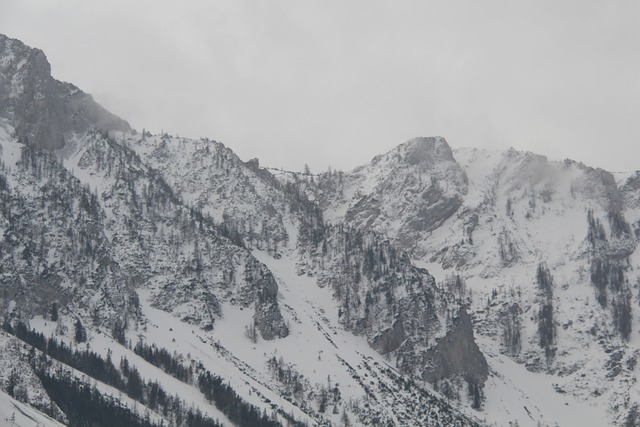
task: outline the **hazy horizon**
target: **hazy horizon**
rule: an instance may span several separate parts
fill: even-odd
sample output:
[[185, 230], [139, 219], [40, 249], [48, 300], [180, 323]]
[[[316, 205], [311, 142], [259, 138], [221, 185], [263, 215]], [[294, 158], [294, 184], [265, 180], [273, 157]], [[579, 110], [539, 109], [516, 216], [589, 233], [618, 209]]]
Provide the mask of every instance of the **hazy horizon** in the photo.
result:
[[46, 52], [56, 78], [74, 83], [135, 128], [197, 138], [206, 137], [224, 142], [244, 159], [257, 157], [266, 165], [300, 170], [306, 162], [315, 172], [331, 168], [349, 170], [416, 136], [444, 136], [453, 148], [468, 147], [528, 150], [559, 160], [567, 157], [612, 171], [639, 170], [640, 95], [640, 27], [636, 25], [640, 5], [632, 2], [602, 3], [594, 1], [557, 3], [545, 1], [475, 3], [471, 2], [337, 2], [307, 3], [236, 1], [179, 3], [148, 0], [132, 3], [116, 0], [89, 4], [80, 0], [0, 1], [0, 31]]

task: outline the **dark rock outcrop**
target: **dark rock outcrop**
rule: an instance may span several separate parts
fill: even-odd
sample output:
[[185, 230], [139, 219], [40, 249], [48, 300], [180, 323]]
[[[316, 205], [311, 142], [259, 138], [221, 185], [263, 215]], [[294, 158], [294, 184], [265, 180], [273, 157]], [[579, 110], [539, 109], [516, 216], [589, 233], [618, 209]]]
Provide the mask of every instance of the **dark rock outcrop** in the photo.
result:
[[442, 379], [460, 376], [471, 384], [484, 384], [488, 376], [488, 368], [486, 360], [474, 340], [471, 318], [464, 308], [461, 308], [457, 316], [454, 320], [451, 328], [446, 336], [438, 341], [436, 346], [431, 350], [426, 368], [423, 373], [423, 377], [432, 383]]
[[272, 274], [265, 266], [251, 258], [247, 261], [246, 270], [246, 280], [255, 296], [255, 313], [253, 317], [254, 324], [264, 339], [269, 340], [286, 337], [289, 333], [288, 327], [286, 325], [279, 308], [277, 301], [278, 286]]
[[381, 353], [395, 356], [399, 368], [404, 372], [432, 383], [445, 379], [461, 377], [475, 386], [482, 387], [488, 374], [486, 361], [475, 342], [470, 317], [463, 306], [451, 294], [436, 286], [435, 280], [427, 270], [413, 266], [407, 254], [396, 250], [389, 240], [374, 232], [338, 227], [327, 227], [322, 253], [317, 254], [316, 264], [325, 266], [317, 271], [319, 284], [332, 287], [339, 307], [340, 322], [356, 335], [366, 336], [371, 347]]
[[94, 101], [92, 97], [71, 84], [58, 81], [51, 76], [51, 67], [45, 55], [41, 50], [28, 47], [18, 40], [12, 39], [0, 34], [0, 116], [9, 120], [18, 136], [18, 140], [34, 147], [51, 150], [63, 148], [68, 135], [73, 132], [81, 132], [93, 128], [103, 131], [116, 130], [130, 130], [129, 124], [106, 110]]

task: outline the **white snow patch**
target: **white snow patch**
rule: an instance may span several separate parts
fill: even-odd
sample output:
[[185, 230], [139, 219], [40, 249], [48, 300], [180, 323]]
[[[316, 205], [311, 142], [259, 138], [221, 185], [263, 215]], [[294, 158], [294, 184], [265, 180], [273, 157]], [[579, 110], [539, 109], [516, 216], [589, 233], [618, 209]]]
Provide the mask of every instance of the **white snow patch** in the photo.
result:
[[30, 406], [16, 400], [1, 390], [0, 391], [0, 425], [10, 427], [10, 426], [23, 427], [45, 427], [65, 426], [62, 424]]

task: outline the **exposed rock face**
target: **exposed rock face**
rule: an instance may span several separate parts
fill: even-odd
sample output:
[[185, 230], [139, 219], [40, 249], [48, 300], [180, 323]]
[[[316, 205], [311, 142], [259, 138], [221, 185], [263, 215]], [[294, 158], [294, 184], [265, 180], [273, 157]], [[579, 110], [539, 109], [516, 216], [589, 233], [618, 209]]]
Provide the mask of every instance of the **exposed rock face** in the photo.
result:
[[255, 295], [255, 313], [253, 317], [254, 324], [264, 339], [269, 340], [286, 337], [289, 332], [278, 306], [277, 300], [278, 286], [270, 271], [263, 265], [252, 259], [247, 262], [245, 273], [247, 284], [252, 288]]
[[636, 171], [636, 172], [626, 179], [620, 188], [622, 195], [627, 206], [640, 207], [640, 171]]
[[382, 354], [386, 354], [394, 351], [398, 349], [406, 339], [407, 337], [402, 321], [396, 321], [390, 328], [381, 332], [370, 340], [370, 346]]
[[21, 159], [13, 170], [0, 172], [0, 195], [3, 207], [0, 218], [4, 231], [0, 245], [1, 277], [0, 282], [0, 312], [14, 316], [4, 310], [13, 299], [17, 304], [16, 316], [44, 315], [55, 302], [61, 307], [72, 306], [76, 314], [95, 324], [109, 328], [126, 317], [135, 322], [140, 316], [137, 296], [127, 277], [114, 261], [114, 250], [104, 232], [103, 213], [96, 198], [50, 156], [25, 147]]
[[[397, 251], [390, 243], [375, 232], [339, 227], [331, 227], [326, 230], [325, 241], [316, 263], [325, 267], [317, 270], [319, 284], [331, 286], [339, 305], [340, 322], [355, 334], [366, 336], [370, 345], [380, 353], [394, 355], [401, 370], [433, 383], [445, 378], [460, 377], [482, 388], [488, 374], [486, 361], [474, 341], [472, 324], [466, 311], [452, 295], [437, 287], [434, 279], [426, 270], [414, 267], [405, 253]], [[458, 313], [452, 321], [447, 320], [450, 311]]]
[[[451, 149], [443, 137], [422, 137], [408, 141], [385, 154], [375, 157], [370, 164], [356, 169], [352, 172], [340, 177], [341, 184], [329, 183], [322, 181], [318, 184], [318, 188], [332, 188], [332, 193], [320, 192], [317, 197], [321, 204], [327, 205], [330, 217], [343, 217], [345, 222], [355, 228], [372, 228], [392, 238], [399, 247], [412, 253], [417, 249], [416, 244], [419, 240], [438, 227], [458, 210], [462, 203], [463, 196], [467, 193], [468, 181], [465, 174], [453, 157]], [[335, 181], [335, 177], [328, 178]]]
[[436, 346], [432, 350], [423, 377], [432, 383], [442, 379], [451, 378], [457, 376], [461, 376], [470, 383], [477, 384], [484, 384], [488, 376], [488, 367], [485, 359], [474, 340], [471, 318], [464, 308], [461, 308], [457, 316], [453, 321], [452, 327], [444, 338], [439, 340]]
[[10, 118], [20, 141], [35, 147], [53, 150], [64, 147], [66, 136], [71, 132], [80, 132], [93, 128], [106, 131], [111, 130], [130, 130], [128, 123], [112, 114], [96, 103], [92, 97], [71, 84], [58, 81], [51, 77], [51, 69], [45, 55], [41, 50], [28, 47], [19, 41], [0, 34], [0, 116]]
[[568, 161], [565, 165], [575, 167], [582, 172], [582, 177], [573, 181], [573, 190], [578, 193], [583, 197], [593, 199], [597, 201], [606, 209], [612, 212], [620, 212], [623, 207], [623, 199], [619, 188], [613, 175], [609, 172], [599, 168], [593, 168], [579, 163], [575, 163]]
[[142, 157], [147, 164], [162, 174], [166, 182], [170, 184], [175, 193], [191, 203], [204, 213], [211, 216], [217, 223], [222, 223], [250, 248], [271, 249], [284, 246], [288, 238], [283, 221], [287, 208], [287, 204], [280, 184], [267, 170], [259, 168], [257, 161], [243, 163], [234, 152], [219, 142], [206, 139], [192, 140], [166, 135], [158, 136], [145, 135], [129, 139], [130, 146]]

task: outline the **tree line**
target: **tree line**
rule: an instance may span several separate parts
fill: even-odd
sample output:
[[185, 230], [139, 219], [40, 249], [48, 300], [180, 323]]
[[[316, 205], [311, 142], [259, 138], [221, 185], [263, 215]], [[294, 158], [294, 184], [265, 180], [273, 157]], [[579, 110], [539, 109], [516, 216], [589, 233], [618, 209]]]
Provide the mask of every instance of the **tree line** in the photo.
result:
[[[219, 427], [220, 423], [202, 414], [199, 409], [190, 407], [178, 396], [172, 396], [156, 381], [144, 380], [135, 366], [130, 363], [126, 357], [121, 358], [119, 367], [114, 366], [110, 351], [105, 359], [94, 351], [74, 349], [52, 337], [47, 339], [42, 333], [28, 328], [22, 321], [15, 324], [6, 321], [2, 324], [4, 330], [32, 346], [29, 361], [53, 400], [67, 415], [72, 425], [85, 426], [111, 426], [115, 425], [150, 426], [158, 425], [141, 419], [139, 424], [124, 421], [116, 423], [96, 422], [93, 418], [94, 413], [104, 411], [108, 414], [103, 420], [111, 420], [119, 414], [128, 419], [127, 413], [114, 407], [115, 403], [95, 392], [86, 384], [68, 374], [53, 374], [47, 356], [117, 389], [148, 408], [171, 418], [171, 425], [195, 427]], [[245, 401], [227, 384], [200, 365], [197, 386], [204, 396], [238, 426], [275, 427], [281, 424]], [[180, 362], [178, 358], [165, 350], [152, 347], [140, 342], [133, 350], [150, 363], [187, 384], [192, 384], [191, 369]], [[42, 351], [41, 357], [37, 357], [35, 349]], [[72, 397], [79, 397], [75, 400], [66, 400]], [[100, 408], [93, 411], [84, 408]]]

